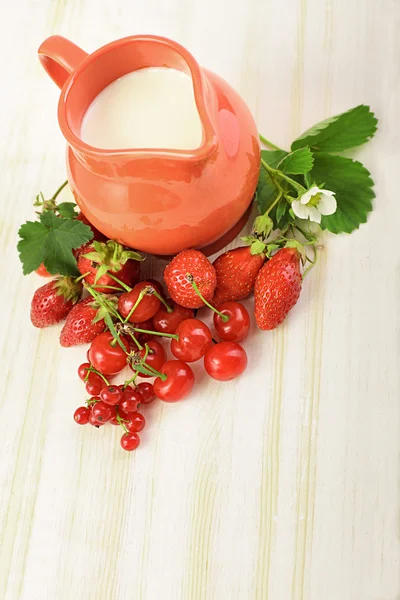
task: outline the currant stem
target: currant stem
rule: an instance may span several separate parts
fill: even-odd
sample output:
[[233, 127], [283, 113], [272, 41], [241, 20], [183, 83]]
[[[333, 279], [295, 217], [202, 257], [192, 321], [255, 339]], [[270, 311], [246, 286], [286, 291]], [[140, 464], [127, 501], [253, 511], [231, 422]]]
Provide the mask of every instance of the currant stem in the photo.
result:
[[60, 193], [68, 183], [68, 180], [66, 180], [56, 191], [53, 195], [51, 199], [52, 200], [54, 201]]
[[219, 315], [224, 322], [228, 322], [229, 318], [228, 316], [219, 311], [208, 302], [201, 293], [199, 289], [192, 276], [189, 276], [189, 280], [194, 290], [200, 298], [204, 304], [214, 312]]
[[262, 143], [267, 146], [275, 150], [283, 151], [281, 148], [271, 142], [267, 139], [261, 134], [259, 134], [259, 137]]
[[84, 381], [87, 381], [89, 376], [89, 373], [92, 372], [100, 376], [106, 384], [108, 387], [109, 383], [109, 382], [104, 375], [97, 370], [93, 367], [89, 367], [88, 369], [87, 367], [87, 374]]

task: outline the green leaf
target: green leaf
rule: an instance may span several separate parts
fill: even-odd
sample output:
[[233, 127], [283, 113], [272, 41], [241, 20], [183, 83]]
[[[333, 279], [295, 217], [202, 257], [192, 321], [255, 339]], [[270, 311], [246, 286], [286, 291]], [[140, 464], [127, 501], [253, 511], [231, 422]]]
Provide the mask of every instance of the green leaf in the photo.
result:
[[288, 210], [290, 206], [288, 202], [284, 199], [283, 199], [277, 204], [276, 211], [276, 220], [278, 224], [280, 222], [282, 218]]
[[23, 264], [23, 271], [25, 275], [35, 270], [42, 261], [50, 274], [71, 275], [78, 275], [76, 260], [72, 253], [72, 249], [78, 248], [83, 244], [88, 242], [93, 237], [93, 233], [88, 226], [77, 220], [58, 217], [49, 211], [41, 214], [38, 222], [29, 222], [20, 227], [19, 234], [21, 238], [17, 246], [20, 254], [20, 259]]
[[61, 216], [65, 218], [69, 218], [72, 219], [76, 217], [78, 213], [75, 210], [76, 204], [72, 202], [63, 202], [58, 205], [58, 211]]
[[30, 273], [37, 269], [43, 261], [44, 257], [44, 249], [43, 245], [48, 232], [47, 228], [39, 222], [27, 222], [21, 226], [18, 233], [21, 239], [18, 244], [17, 247], [23, 267], [23, 274], [25, 275]]
[[313, 155], [308, 146], [303, 148], [300, 148], [290, 153], [280, 161], [277, 168], [287, 174], [300, 175], [304, 174], [308, 172], [312, 169], [313, 163]]
[[358, 228], [360, 224], [366, 222], [368, 214], [372, 209], [372, 199], [376, 196], [372, 188], [374, 183], [368, 170], [359, 162], [348, 158], [318, 152], [315, 156], [314, 166], [311, 172], [312, 179], [320, 186], [325, 181], [325, 188], [336, 192], [337, 210], [333, 215], [322, 217], [321, 228], [327, 229], [333, 233], [339, 233], [343, 232], [350, 233]]
[[[257, 188], [257, 202], [260, 213], [263, 214], [269, 207], [275, 199], [277, 195], [277, 189], [272, 180], [267, 170], [261, 166], [259, 180]], [[261, 159], [265, 161], [271, 168], [276, 168], [279, 163], [287, 154], [285, 151], [275, 151], [261, 150]]]
[[261, 254], [264, 252], [266, 245], [261, 240], [253, 239], [252, 243], [251, 244], [250, 251], [251, 255], [256, 255]]
[[364, 105], [360, 105], [352, 109], [318, 123], [306, 131], [292, 143], [291, 149], [294, 150], [308, 145], [313, 151], [332, 152], [340, 152], [360, 145], [365, 143], [372, 138], [376, 131], [378, 122], [374, 115], [371, 111], [369, 106]]

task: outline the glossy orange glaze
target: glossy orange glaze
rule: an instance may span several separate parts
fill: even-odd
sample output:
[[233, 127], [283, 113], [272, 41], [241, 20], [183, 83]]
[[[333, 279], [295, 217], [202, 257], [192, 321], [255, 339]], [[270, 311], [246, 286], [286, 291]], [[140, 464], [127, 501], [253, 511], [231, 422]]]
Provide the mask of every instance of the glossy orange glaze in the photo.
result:
[[[216, 249], [229, 242], [238, 231], [252, 199], [258, 180], [260, 161], [260, 152], [257, 128], [248, 107], [236, 92], [222, 79], [213, 73], [200, 67], [188, 51], [175, 42], [157, 36], [131, 36], [106, 45], [90, 55], [60, 36], [52, 36], [39, 47], [39, 57], [45, 69], [62, 90], [58, 110], [59, 123], [68, 145], [67, 155], [68, 179], [80, 209], [96, 228], [109, 237], [142, 251], [162, 255], [174, 254], [188, 247]], [[191, 150], [167, 149], [138, 149], [104, 150], [87, 145], [79, 138], [82, 119], [89, 105], [101, 90], [114, 80], [131, 71], [151, 66], [166, 66], [184, 71], [192, 77], [196, 103], [203, 126], [203, 141], [199, 148]]]

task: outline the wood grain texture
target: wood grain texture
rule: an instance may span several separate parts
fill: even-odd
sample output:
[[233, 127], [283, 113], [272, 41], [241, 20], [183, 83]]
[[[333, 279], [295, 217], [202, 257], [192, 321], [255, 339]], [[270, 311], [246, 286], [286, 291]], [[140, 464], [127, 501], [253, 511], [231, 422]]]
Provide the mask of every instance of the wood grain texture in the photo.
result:
[[[400, 6], [397, 0], [240, 0], [226, 4], [223, 0], [134, 2], [97, 0], [19, 0], [4, 9], [0, 51], [2, 71], [0, 113], [2, 296], [0, 407], [0, 598], [7, 600], [291, 600], [396, 600], [400, 599], [399, 486], [400, 381], [399, 376], [399, 306], [400, 256], [397, 239], [400, 75], [398, 70]], [[120, 451], [117, 431], [76, 428], [70, 415], [85, 396], [75, 372], [84, 355], [83, 348], [64, 350], [57, 345], [58, 327], [36, 332], [29, 322], [28, 306], [39, 277], [22, 278], [15, 247], [18, 225], [31, 215], [31, 200], [40, 188], [49, 195], [64, 178], [64, 143], [57, 124], [56, 107], [59, 92], [39, 66], [35, 53], [43, 38], [58, 32], [89, 50], [124, 35], [149, 32], [169, 36], [184, 44], [201, 63], [227, 79], [246, 99], [262, 132], [283, 147], [313, 122], [363, 102], [371, 105], [381, 120], [377, 138], [358, 153], [376, 180], [376, 209], [365, 226], [351, 236], [326, 236], [318, 265], [306, 279], [300, 302], [280, 329], [268, 334], [254, 330], [246, 345], [251, 367], [235, 385], [207, 381], [198, 366], [199, 384], [190, 399], [175, 406], [157, 405], [148, 409], [148, 424], [140, 450], [131, 456]], [[149, 263], [150, 273], [160, 273], [160, 266]]]

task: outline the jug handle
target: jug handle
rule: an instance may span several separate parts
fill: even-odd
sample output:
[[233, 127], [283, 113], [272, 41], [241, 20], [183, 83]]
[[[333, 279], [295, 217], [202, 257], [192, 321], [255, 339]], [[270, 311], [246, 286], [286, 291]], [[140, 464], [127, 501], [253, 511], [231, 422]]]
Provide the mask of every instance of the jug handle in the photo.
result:
[[69, 40], [61, 36], [56, 35], [48, 38], [42, 43], [38, 50], [39, 59], [43, 67], [59, 88], [62, 88], [69, 76], [77, 69], [80, 64], [89, 54]]

